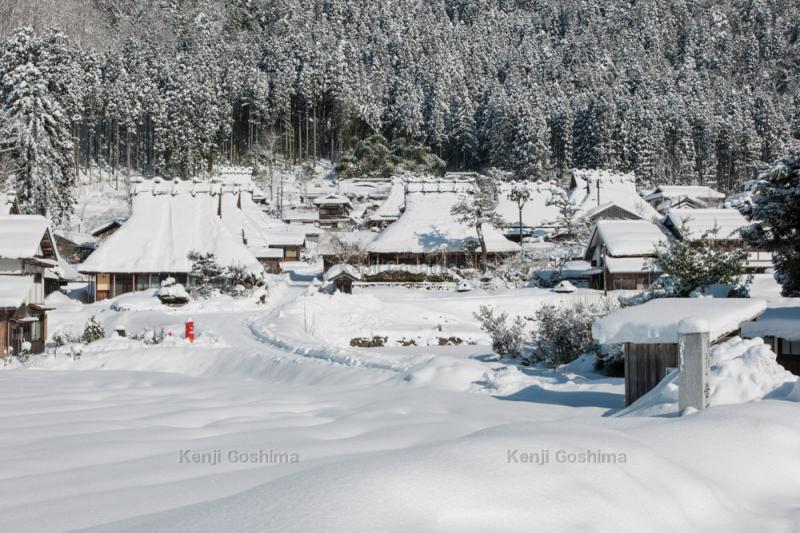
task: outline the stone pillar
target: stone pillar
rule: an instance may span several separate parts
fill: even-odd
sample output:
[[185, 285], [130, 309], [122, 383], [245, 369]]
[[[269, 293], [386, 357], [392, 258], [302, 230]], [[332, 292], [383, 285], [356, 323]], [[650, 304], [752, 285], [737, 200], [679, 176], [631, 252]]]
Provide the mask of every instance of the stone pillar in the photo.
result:
[[686, 408], [702, 410], [708, 407], [709, 396], [708, 379], [708, 355], [710, 347], [710, 336], [709, 327], [706, 321], [701, 319], [687, 319], [680, 322], [678, 328], [679, 356], [680, 361], [679, 386], [679, 410], [682, 414]]

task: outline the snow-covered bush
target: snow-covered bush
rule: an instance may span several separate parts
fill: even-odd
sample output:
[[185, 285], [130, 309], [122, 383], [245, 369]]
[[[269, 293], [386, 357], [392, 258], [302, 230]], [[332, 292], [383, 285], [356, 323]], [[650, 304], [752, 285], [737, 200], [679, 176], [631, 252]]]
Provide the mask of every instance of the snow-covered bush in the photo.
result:
[[492, 350], [498, 354], [517, 357], [521, 356], [526, 342], [525, 321], [520, 317], [516, 317], [512, 320], [509, 320], [508, 313], [504, 312], [496, 314], [492, 308], [487, 306], [481, 306], [478, 313], [474, 314], [475, 318], [479, 321], [481, 329], [490, 336], [492, 343]]
[[192, 263], [192, 267], [189, 276], [191, 280], [191, 290], [194, 297], [207, 298], [212, 295], [214, 291], [219, 289], [223, 283], [224, 275], [224, 270], [217, 262], [215, 254], [211, 253], [203, 253], [192, 251], [187, 256]]
[[86, 324], [81, 338], [84, 343], [88, 344], [101, 339], [105, 338], [106, 332], [100, 323], [96, 319], [94, 315], [92, 315]]
[[537, 327], [533, 335], [534, 359], [543, 362], [552, 367], [571, 362], [583, 354], [596, 351], [597, 346], [592, 337], [591, 327], [596, 318], [609, 313], [612, 308], [612, 304], [606, 302], [598, 304], [578, 300], [570, 303], [554, 304], [544, 304], [536, 311], [535, 316]]
[[232, 289], [238, 286], [243, 286], [247, 290], [264, 285], [264, 280], [262, 276], [249, 270], [243, 265], [236, 264], [225, 268], [222, 275], [225, 285]]
[[161, 328], [157, 330], [153, 330], [147, 327], [145, 327], [141, 332], [131, 337], [134, 339], [142, 341], [145, 345], [156, 345], [162, 343], [166, 336], [164, 328]]
[[71, 326], [68, 325], [64, 327], [59, 329], [52, 334], [52, 339], [56, 346], [60, 347], [70, 345], [75, 343], [80, 342], [80, 336], [76, 334]]

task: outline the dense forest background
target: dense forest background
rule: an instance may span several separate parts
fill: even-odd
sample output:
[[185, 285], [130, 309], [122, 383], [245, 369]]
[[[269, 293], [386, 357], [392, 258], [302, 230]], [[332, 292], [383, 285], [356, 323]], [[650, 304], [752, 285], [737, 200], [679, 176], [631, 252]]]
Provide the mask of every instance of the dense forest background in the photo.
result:
[[360, 140], [374, 133], [423, 145], [454, 169], [504, 168], [523, 178], [558, 179], [571, 167], [634, 171], [643, 186], [658, 183], [710, 183], [727, 192], [735, 191], [765, 163], [777, 158], [793, 136], [800, 139], [800, 29], [797, 0], [391, 0], [4, 0], [0, 9], [2, 114], [0, 125], [0, 179], [10, 180], [34, 210], [67, 211], [76, 169], [102, 165], [114, 172], [124, 170], [187, 177], [209, 170], [216, 162], [246, 162], [251, 154], [279, 153], [296, 162], [322, 157], [338, 160]]

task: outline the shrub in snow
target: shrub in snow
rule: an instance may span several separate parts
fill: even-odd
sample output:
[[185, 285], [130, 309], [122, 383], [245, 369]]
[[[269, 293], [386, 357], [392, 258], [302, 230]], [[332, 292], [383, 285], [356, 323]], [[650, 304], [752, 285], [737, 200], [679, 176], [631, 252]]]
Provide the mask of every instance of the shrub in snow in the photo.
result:
[[88, 344], [101, 339], [105, 338], [106, 332], [100, 323], [96, 319], [94, 315], [89, 318], [81, 338], [84, 343]]
[[133, 339], [142, 341], [145, 345], [155, 345], [159, 344], [163, 342], [166, 336], [164, 328], [161, 328], [157, 330], [152, 330], [146, 327], [138, 334], [133, 336]]
[[[698, 241], [691, 241], [687, 239], [679, 240], [674, 243], [659, 245], [656, 250], [655, 263], [665, 275], [654, 287], [657, 292], [651, 292], [655, 296], [686, 297], [694, 292], [716, 285], [727, 285], [732, 287], [731, 296], [746, 296], [749, 284], [752, 280], [752, 276], [744, 276], [747, 259], [747, 251], [722, 247], [716, 238], [719, 228], [706, 232]], [[686, 227], [680, 232], [684, 235], [690, 234]]]
[[788, 155], [775, 163], [769, 171], [761, 175], [752, 196], [752, 203], [743, 205], [741, 211], [755, 223], [742, 232], [744, 239], [753, 246], [771, 251], [776, 269], [776, 277], [782, 286], [784, 296], [800, 296], [800, 211], [797, 207], [800, 203], [800, 145], [796, 145]]
[[[242, 265], [232, 265], [225, 268], [222, 274], [222, 278], [227, 286], [232, 288], [232, 290], [237, 290], [236, 287], [240, 286], [244, 289], [249, 290], [255, 287], [263, 286], [265, 282], [262, 275], [254, 273]], [[242, 289], [241, 293], [246, 292]]]
[[80, 337], [76, 334], [70, 326], [65, 326], [52, 334], [52, 339], [56, 346], [60, 347], [69, 345], [80, 341]]
[[191, 289], [194, 297], [208, 298], [215, 290], [219, 289], [223, 281], [223, 268], [217, 263], [215, 254], [211, 253], [203, 253], [192, 251], [187, 256], [192, 263], [192, 267], [189, 276], [191, 280]]
[[493, 309], [487, 306], [480, 306], [479, 312], [474, 314], [475, 318], [479, 321], [481, 329], [490, 336], [492, 343], [492, 349], [497, 354], [517, 357], [521, 357], [526, 341], [525, 322], [523, 318], [519, 317], [509, 320], [508, 314], [504, 312], [496, 315]]
[[389, 337], [374, 336], [372, 337], [357, 337], [350, 340], [350, 346], [357, 347], [367, 348], [384, 347]]
[[536, 311], [535, 316], [537, 327], [533, 334], [534, 359], [543, 362], [552, 367], [571, 362], [584, 354], [596, 351], [598, 347], [592, 337], [592, 324], [597, 317], [607, 314], [614, 308], [610, 300], [597, 304], [579, 300], [571, 303], [553, 304], [544, 304]]

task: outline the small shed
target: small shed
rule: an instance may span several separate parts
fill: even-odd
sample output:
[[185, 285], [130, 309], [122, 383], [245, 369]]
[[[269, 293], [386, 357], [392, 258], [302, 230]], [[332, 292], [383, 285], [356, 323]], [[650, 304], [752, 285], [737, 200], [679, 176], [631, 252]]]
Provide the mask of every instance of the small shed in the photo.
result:
[[593, 338], [601, 344], [620, 344], [624, 345], [625, 405], [629, 405], [654, 388], [671, 370], [679, 367], [678, 326], [683, 319], [704, 319], [710, 327], [710, 337], [712, 345], [738, 333], [742, 324], [751, 321], [763, 313], [766, 308], [766, 301], [758, 299], [665, 298], [650, 301], [642, 305], [624, 308], [598, 320], [592, 326]]
[[800, 377], [800, 299], [787, 299], [796, 306], [773, 308], [768, 308], [757, 320], [742, 325], [742, 335], [747, 338], [762, 337], [777, 355], [777, 362], [787, 370]]
[[325, 272], [323, 278], [325, 282], [329, 282], [333, 284], [335, 290], [347, 294], [351, 294], [352, 290], [353, 282], [360, 281], [362, 277], [358, 270], [354, 266], [347, 264], [338, 264], [333, 266]]

